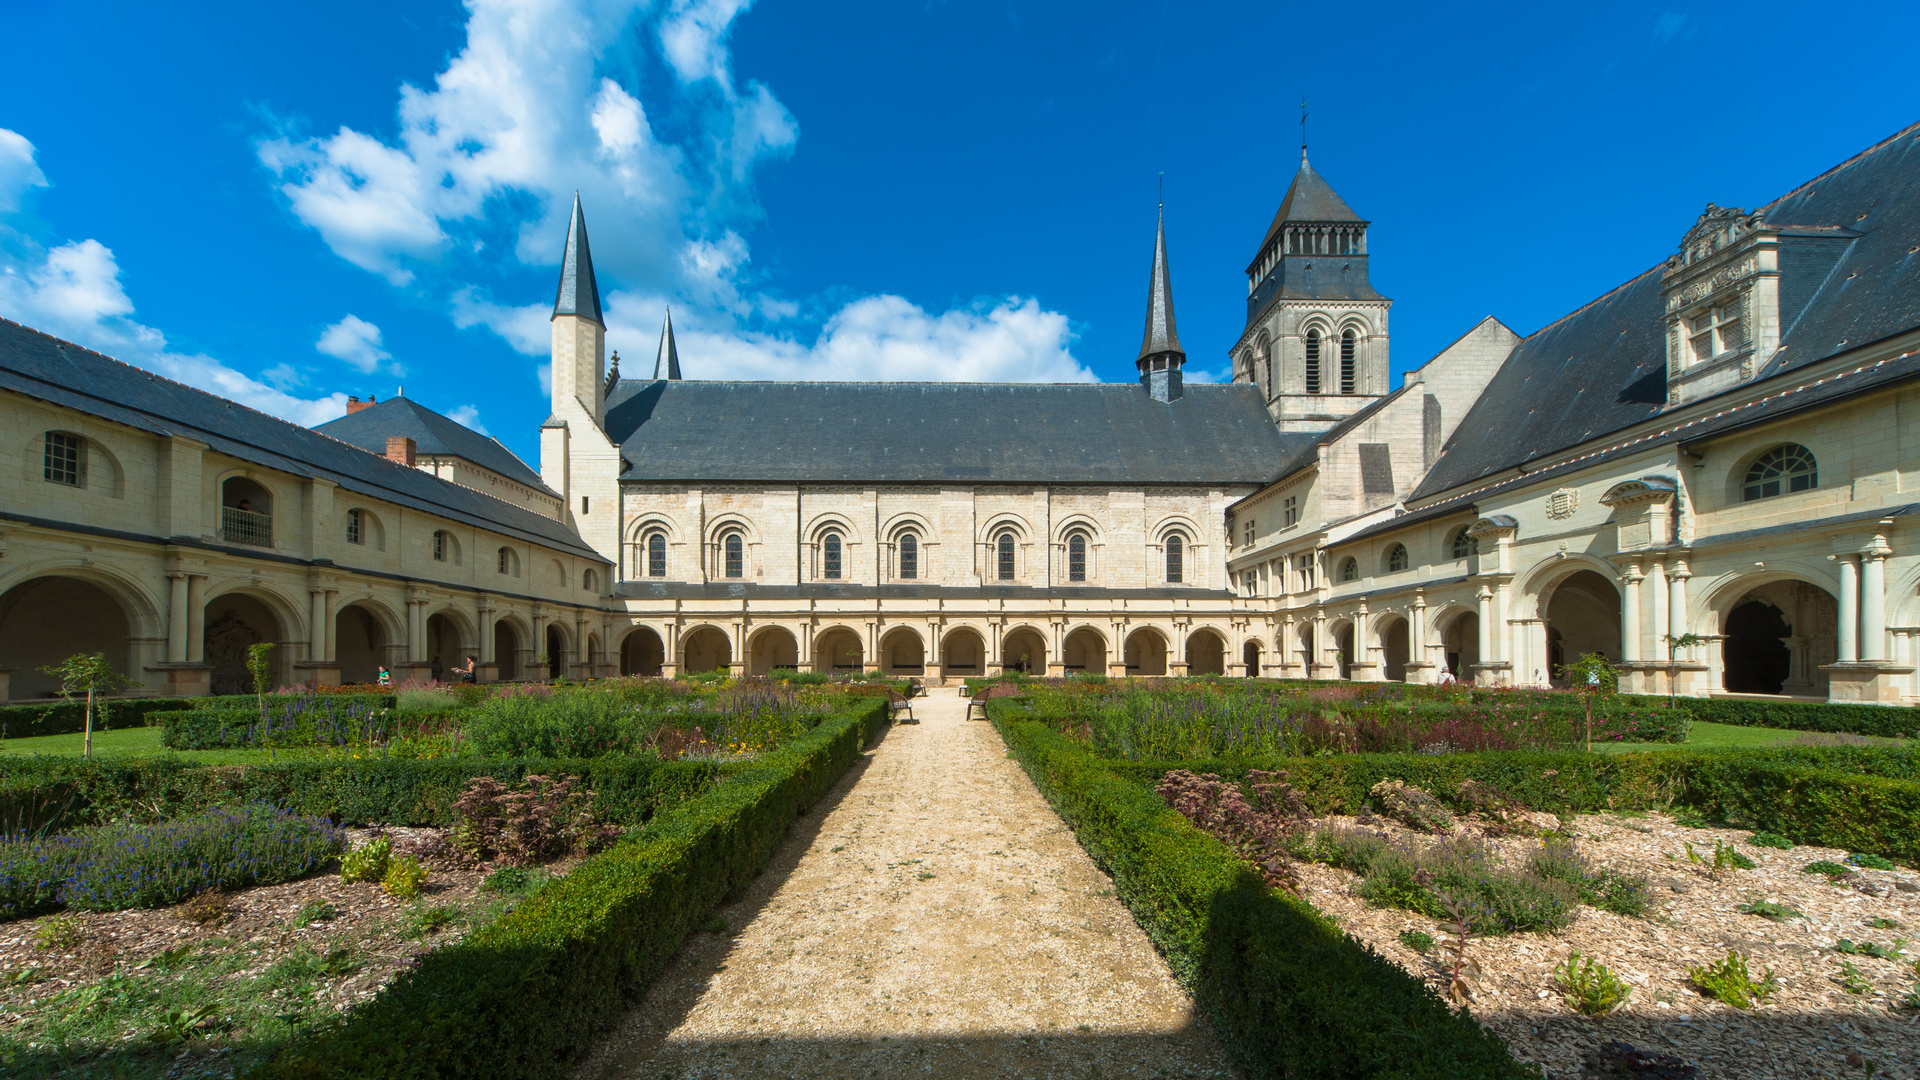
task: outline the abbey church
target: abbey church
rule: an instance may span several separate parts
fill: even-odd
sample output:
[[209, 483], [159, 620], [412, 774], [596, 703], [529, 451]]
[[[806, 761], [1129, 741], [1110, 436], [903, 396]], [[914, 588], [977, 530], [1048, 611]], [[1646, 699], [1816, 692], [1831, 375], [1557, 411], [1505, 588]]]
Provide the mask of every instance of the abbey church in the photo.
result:
[[1626, 670], [1623, 689], [1896, 703], [1920, 700], [1920, 166], [1917, 124], [1758, 208], [1707, 208], [1642, 274], [1523, 338], [1491, 316], [1391, 379], [1389, 300], [1371, 284], [1372, 228], [1304, 158], [1269, 227], [1248, 248], [1246, 313], [1227, 384], [1186, 383], [1164, 220], [1154, 240], [1136, 382], [1111, 385], [710, 381], [664, 325], [652, 366], [623, 373], [609, 356], [584, 207], [574, 203], [552, 316], [552, 398], [537, 465], [409, 398], [351, 403], [348, 416], [304, 429], [2, 319], [0, 326], [0, 603], [0, 699], [29, 702], [56, 690], [43, 665], [98, 650], [147, 694], [246, 690], [246, 648], [268, 640], [283, 684], [442, 677], [471, 660], [482, 681], [768, 670], [879, 671], [937, 682], [1008, 671], [1552, 685], [1562, 662], [1598, 651]]

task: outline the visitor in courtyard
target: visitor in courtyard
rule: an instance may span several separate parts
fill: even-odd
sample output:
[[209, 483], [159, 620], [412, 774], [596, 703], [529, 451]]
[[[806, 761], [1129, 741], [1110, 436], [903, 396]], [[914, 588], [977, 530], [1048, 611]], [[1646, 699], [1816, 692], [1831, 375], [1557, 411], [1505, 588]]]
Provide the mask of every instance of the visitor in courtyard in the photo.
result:
[[385, 665], [379, 666], [377, 680], [379, 685], [384, 687], [392, 685], [391, 675], [389, 670]]

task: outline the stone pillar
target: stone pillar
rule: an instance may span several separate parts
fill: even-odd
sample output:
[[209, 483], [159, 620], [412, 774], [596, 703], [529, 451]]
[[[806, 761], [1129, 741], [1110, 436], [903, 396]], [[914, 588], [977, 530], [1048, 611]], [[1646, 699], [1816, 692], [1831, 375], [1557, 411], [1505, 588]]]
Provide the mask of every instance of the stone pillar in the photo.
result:
[[[1669, 633], [1676, 638], [1684, 637], [1689, 633], [1690, 619], [1688, 606], [1686, 581], [1692, 576], [1684, 559], [1676, 560], [1673, 570], [1669, 575], [1669, 590], [1668, 619], [1670, 626]], [[1687, 649], [1684, 657], [1678, 652], [1674, 653], [1676, 659], [1691, 659], [1691, 649]]]
[[1654, 653], [1652, 659], [1665, 659], [1667, 653], [1666, 640], [1669, 631], [1667, 578], [1664, 563], [1657, 559], [1651, 562], [1642, 586], [1648, 593], [1648, 606], [1651, 610], [1653, 627], [1652, 638]]
[[414, 664], [425, 662], [424, 601], [409, 598], [407, 602], [407, 663]]
[[1372, 681], [1380, 678], [1379, 666], [1374, 659], [1374, 650], [1369, 643], [1370, 611], [1363, 602], [1354, 613], [1354, 657], [1350, 658], [1352, 678], [1356, 681]]
[[1858, 643], [1859, 607], [1858, 556], [1853, 554], [1839, 555], [1838, 640], [1838, 663], [1851, 663], [1859, 659]]
[[[548, 655], [548, 665], [542, 665], [539, 674], [542, 681], [551, 677], [551, 663], [555, 658], [547, 653], [547, 630], [548, 618], [542, 609], [536, 608], [532, 615], [532, 646], [530, 654], [535, 660], [542, 655]], [[525, 678], [529, 673], [523, 670], [520, 677]]]
[[1495, 662], [1492, 644], [1494, 614], [1492, 589], [1483, 584], [1477, 592], [1478, 608], [1478, 643], [1479, 662], [1482, 666]]
[[1338, 678], [1337, 667], [1330, 676], [1324, 674], [1326, 667], [1326, 656], [1329, 646], [1325, 611], [1315, 612], [1313, 619], [1314, 630], [1311, 650], [1308, 651], [1308, 666], [1307, 677]]
[[1622, 662], [1635, 662], [1641, 660], [1641, 619], [1640, 588], [1643, 577], [1637, 563], [1629, 563], [1625, 575], [1625, 588], [1622, 595], [1621, 651]]
[[335, 601], [339, 591], [330, 589], [325, 591], [325, 654], [327, 662], [332, 663], [337, 659], [337, 629]]
[[176, 571], [167, 573], [170, 583], [168, 635], [166, 659], [170, 663], [187, 663], [188, 649], [189, 577], [186, 573]]
[[478, 629], [478, 656], [480, 664], [493, 664], [497, 662], [495, 655], [496, 639], [493, 615], [495, 610], [483, 602], [476, 608], [476, 618]]
[[1886, 638], [1884, 552], [1873, 550], [1863, 554], [1861, 564], [1858, 647], [1860, 660], [1885, 661], [1890, 658], [1885, 646]]
[[1408, 618], [1408, 656], [1406, 666], [1405, 682], [1412, 684], [1424, 684], [1432, 681], [1432, 665], [1428, 658], [1427, 627], [1427, 607], [1423, 590], [1417, 590]]
[[191, 663], [204, 663], [204, 655], [206, 590], [207, 575], [191, 573], [188, 577], [187, 611], [188, 619], [186, 631], [187, 661]]
[[308, 662], [315, 664], [325, 663], [327, 657], [327, 592], [321, 588], [312, 588], [310, 592], [310, 626]]

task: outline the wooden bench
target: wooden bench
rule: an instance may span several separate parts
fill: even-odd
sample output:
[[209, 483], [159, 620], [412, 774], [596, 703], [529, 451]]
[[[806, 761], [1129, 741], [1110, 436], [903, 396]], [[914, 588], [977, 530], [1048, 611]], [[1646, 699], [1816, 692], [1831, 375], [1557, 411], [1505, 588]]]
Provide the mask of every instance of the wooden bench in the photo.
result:
[[976, 719], [973, 713], [976, 708], [980, 713], [977, 719], [984, 721], [988, 719], [985, 710], [986, 704], [990, 699], [1018, 696], [1021, 692], [1019, 687], [1003, 683], [985, 686], [970, 699], [966, 719], [971, 720]]
[[910, 696], [889, 688], [886, 692], [890, 719], [897, 723], [901, 722], [918, 724], [919, 720], [913, 715]]

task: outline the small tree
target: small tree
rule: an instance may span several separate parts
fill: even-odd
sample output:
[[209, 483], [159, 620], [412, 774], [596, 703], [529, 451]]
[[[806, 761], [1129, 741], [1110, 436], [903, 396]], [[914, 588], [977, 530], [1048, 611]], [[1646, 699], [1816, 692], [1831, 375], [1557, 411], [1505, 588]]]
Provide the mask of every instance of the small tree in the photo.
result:
[[1586, 740], [1588, 752], [1592, 752], [1592, 721], [1594, 697], [1617, 692], [1620, 670], [1601, 654], [1589, 653], [1561, 667], [1560, 675], [1575, 691], [1582, 694], [1585, 706]]
[[85, 694], [83, 757], [90, 757], [97, 694], [110, 692], [139, 684], [123, 676], [110, 665], [102, 652], [87, 654], [76, 654], [60, 664], [44, 667], [43, 672], [61, 678], [61, 695], [70, 702], [76, 694]]
[[266, 715], [264, 700], [265, 689], [272, 676], [270, 655], [275, 646], [273, 642], [262, 642], [249, 646], [246, 664], [254, 683], [259, 708], [262, 718]]
[[1677, 662], [1677, 652], [1682, 649], [1704, 644], [1707, 640], [1698, 634], [1687, 633], [1679, 636], [1667, 635], [1663, 638], [1669, 647], [1669, 669], [1668, 673], [1670, 708], [1674, 708], [1677, 676], [1677, 672], [1674, 666]]

